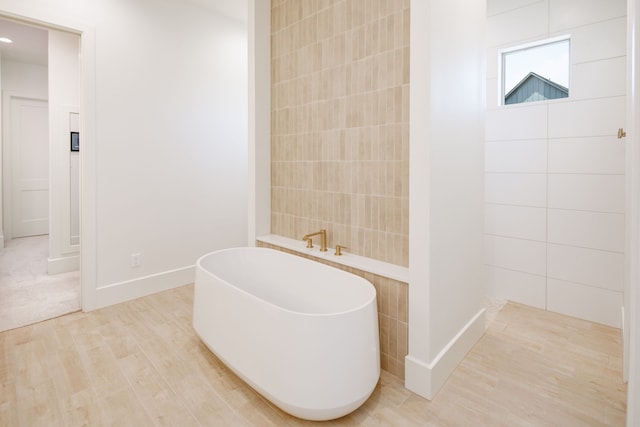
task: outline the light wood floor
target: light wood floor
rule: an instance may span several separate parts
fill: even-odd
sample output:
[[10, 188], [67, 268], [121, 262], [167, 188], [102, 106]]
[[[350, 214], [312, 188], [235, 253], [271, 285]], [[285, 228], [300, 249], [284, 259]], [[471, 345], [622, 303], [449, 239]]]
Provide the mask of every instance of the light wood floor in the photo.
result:
[[[191, 326], [192, 285], [88, 313], [75, 313], [0, 334], [0, 426], [101, 426], [105, 425], [126, 426], [304, 426], [314, 424], [290, 417], [269, 404], [226, 368], [200, 343]], [[621, 379], [621, 343], [619, 330], [515, 304], [509, 302], [496, 316], [485, 335], [456, 370], [433, 401], [429, 402], [407, 391], [400, 381], [385, 372], [372, 396], [359, 410], [341, 419], [323, 424], [346, 426], [624, 426], [626, 388]]]

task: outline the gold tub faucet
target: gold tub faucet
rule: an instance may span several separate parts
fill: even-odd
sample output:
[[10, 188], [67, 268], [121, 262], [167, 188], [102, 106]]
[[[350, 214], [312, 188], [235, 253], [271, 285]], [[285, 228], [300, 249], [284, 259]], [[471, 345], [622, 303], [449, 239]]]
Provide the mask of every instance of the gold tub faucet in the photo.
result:
[[320, 235], [321, 239], [320, 247], [320, 251], [325, 252], [327, 251], [326, 232], [325, 228], [320, 230], [320, 231], [313, 233], [308, 234], [303, 237], [303, 241], [307, 241], [307, 248], [313, 248], [313, 246], [312, 237], [319, 235]]

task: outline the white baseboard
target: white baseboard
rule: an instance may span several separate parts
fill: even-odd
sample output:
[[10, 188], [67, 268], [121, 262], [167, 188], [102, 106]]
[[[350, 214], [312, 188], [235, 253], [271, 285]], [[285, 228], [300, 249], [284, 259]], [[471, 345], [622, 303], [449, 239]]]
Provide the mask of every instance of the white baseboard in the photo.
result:
[[96, 288], [96, 306], [87, 308], [90, 310], [96, 309], [120, 303], [170, 289], [193, 283], [195, 279], [195, 266], [181, 268], [130, 280], [116, 283], [101, 287]]
[[49, 275], [59, 274], [78, 270], [80, 265], [80, 258], [78, 254], [75, 255], [61, 258], [48, 258], [48, 264], [47, 271]]
[[419, 360], [409, 354], [405, 359], [405, 387], [428, 400], [433, 399], [448, 377], [485, 332], [485, 309], [483, 308], [473, 317], [430, 363]]

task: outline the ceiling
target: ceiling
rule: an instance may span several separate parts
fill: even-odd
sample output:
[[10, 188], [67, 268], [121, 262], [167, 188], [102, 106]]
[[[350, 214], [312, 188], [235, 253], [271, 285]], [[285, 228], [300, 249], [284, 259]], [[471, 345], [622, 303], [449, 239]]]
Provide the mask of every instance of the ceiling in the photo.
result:
[[0, 37], [6, 37], [11, 39], [14, 43], [6, 44], [0, 42], [1, 59], [47, 66], [48, 60], [48, 35], [46, 30], [4, 19], [0, 19]]

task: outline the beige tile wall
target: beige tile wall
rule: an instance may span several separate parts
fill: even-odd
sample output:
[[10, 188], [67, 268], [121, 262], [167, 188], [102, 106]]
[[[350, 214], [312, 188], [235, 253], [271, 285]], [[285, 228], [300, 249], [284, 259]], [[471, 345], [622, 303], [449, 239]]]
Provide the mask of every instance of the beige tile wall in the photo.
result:
[[272, 0], [272, 88], [272, 134], [271, 138], [272, 172], [272, 233], [296, 239], [320, 228], [327, 228], [329, 245], [342, 244], [352, 253], [408, 267], [409, 144], [409, 0]]
[[[320, 262], [365, 278], [371, 282], [376, 289], [377, 296], [380, 342], [381, 368], [404, 380], [404, 360], [408, 352], [408, 285], [405, 283], [327, 261], [321, 260]], [[280, 247], [258, 241], [258, 246], [271, 248], [318, 261], [318, 259]]]

